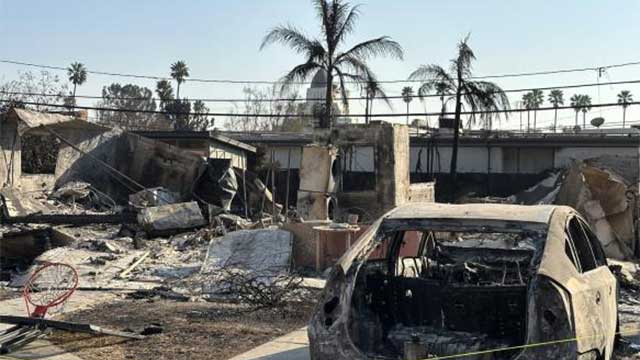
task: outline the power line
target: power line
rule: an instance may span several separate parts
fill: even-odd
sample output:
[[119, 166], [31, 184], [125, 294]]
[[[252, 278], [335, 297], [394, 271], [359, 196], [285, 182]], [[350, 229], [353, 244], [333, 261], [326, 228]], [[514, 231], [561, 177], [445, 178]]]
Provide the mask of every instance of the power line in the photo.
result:
[[[278, 118], [298, 118], [302, 117], [307, 118], [316, 117], [312, 114], [268, 114], [254, 113], [250, 114], [242, 113], [228, 113], [208, 112], [204, 113], [184, 112], [169, 112], [153, 110], [143, 110], [86, 106], [77, 105], [72, 108], [86, 110], [105, 111], [139, 113], [144, 113], [174, 115], [222, 116], [241, 117], [253, 118], [251, 117]], [[455, 112], [418, 112], [416, 113], [390, 113], [364, 114], [337, 114], [331, 116], [341, 118], [389, 117], [425, 116], [455, 115]], [[531, 109], [500, 109], [502, 110], [482, 111], [461, 111], [460, 115], [469, 115], [502, 114], [519, 113], [533, 110]], [[71, 108], [68, 105], [32, 102], [21, 102], [22, 104], [57, 108]], [[570, 109], [576, 109], [569, 105], [568, 106], [548, 107], [541, 107], [536, 109], [536, 111], [542, 111]], [[599, 104], [591, 104], [589, 108], [596, 108], [618, 106], [622, 106], [618, 103], [601, 103]], [[628, 105], [640, 105], [640, 101], [625, 103]], [[0, 100], [1, 103], [11, 103], [11, 100]]]
[[[501, 74], [471, 77], [471, 79], [488, 79], [535, 76], [568, 73], [591, 71], [599, 71], [603, 69], [608, 69], [639, 65], [640, 61], [589, 67], [565, 69], [530, 72]], [[220, 79], [188, 78], [187, 82], [212, 83], [237, 84], [252, 84], [271, 85], [280, 84], [280, 81], [246, 80]], [[93, 70], [86, 70], [91, 74], [142, 79], [159, 80], [169, 79], [171, 77], [165, 76], [157, 76], [123, 73], [109, 72]], [[66, 67], [38, 64], [4, 59], [0, 59], [0, 63], [4, 63], [16, 65], [34, 67], [62, 71], [67, 71]], [[425, 81], [419, 80], [398, 79], [396, 80], [380, 80], [377, 82], [390, 84], [397, 83], [421, 83]], [[303, 82], [295, 82], [292, 84], [302, 85], [312, 83], [305, 81]], [[352, 80], [346, 83], [354, 83]]]
[[[640, 79], [634, 80], [615, 81], [599, 83], [589, 83], [566, 85], [529, 88], [503, 89], [503, 93], [517, 93], [538, 90], [544, 91], [548, 90], [581, 88], [590, 87], [618, 85], [639, 84]], [[120, 100], [143, 101], [164, 101], [155, 97], [150, 98], [132, 97], [111, 97], [105, 98], [101, 96], [91, 95], [77, 95], [74, 97], [79, 99]], [[239, 98], [195, 98], [186, 100], [216, 103], [231, 103], [246, 102], [251, 100]], [[0, 94], [49, 97], [58, 98], [67, 97], [67, 95], [59, 94], [51, 94], [0, 90]], [[305, 102], [310, 100], [300, 97], [292, 97], [290, 98], [283, 98], [261, 99], [265, 102]], [[347, 97], [347, 100], [366, 100], [368, 97], [359, 96], [357, 97]], [[440, 94], [428, 94], [421, 97], [428, 98], [441, 98]], [[396, 96], [388, 96], [385, 98], [393, 100], [402, 99], [406, 97], [400, 95]], [[422, 96], [414, 94], [409, 96], [412, 98], [419, 98]], [[313, 99], [310, 101], [321, 101], [324, 99]], [[383, 100], [384, 98], [378, 97], [373, 100]], [[455, 94], [445, 94], [445, 97], [452, 96]]]

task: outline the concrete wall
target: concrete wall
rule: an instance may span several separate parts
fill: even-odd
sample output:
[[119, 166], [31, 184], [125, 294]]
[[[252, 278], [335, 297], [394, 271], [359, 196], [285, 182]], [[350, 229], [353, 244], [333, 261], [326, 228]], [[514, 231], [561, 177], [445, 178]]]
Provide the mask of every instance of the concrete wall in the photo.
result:
[[[458, 154], [458, 172], [485, 173], [489, 170], [492, 173], [498, 173], [503, 172], [502, 149], [498, 147], [459, 147]], [[451, 147], [441, 146], [438, 149], [434, 166], [434, 172], [448, 173], [450, 168], [451, 154]], [[421, 148], [416, 146], [411, 146], [411, 163], [410, 168], [412, 172], [415, 172], [419, 152]], [[424, 172], [428, 160], [427, 157], [427, 152], [423, 150], [421, 157], [422, 168]]]
[[555, 162], [555, 149], [551, 148], [528, 148], [506, 147], [502, 149], [503, 157], [501, 160], [503, 163], [502, 173], [507, 173], [516, 174], [514, 173], [536, 174], [556, 167]]
[[427, 183], [421, 183], [411, 184], [409, 187], [408, 202], [435, 202], [435, 185], [432, 181]]
[[337, 149], [332, 147], [327, 147], [319, 145], [309, 145], [304, 148], [303, 153], [302, 164], [300, 168], [300, 179], [297, 200], [297, 210], [301, 217], [306, 220], [326, 220], [332, 215], [329, 210], [330, 204], [330, 198], [328, 194], [336, 193], [336, 182], [335, 175], [332, 170], [337, 156]]

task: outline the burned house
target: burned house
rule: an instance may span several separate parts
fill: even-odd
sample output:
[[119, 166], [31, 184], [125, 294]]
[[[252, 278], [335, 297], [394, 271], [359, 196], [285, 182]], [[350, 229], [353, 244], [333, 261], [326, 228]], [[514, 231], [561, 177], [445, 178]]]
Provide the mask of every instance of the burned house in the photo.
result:
[[[246, 169], [248, 156], [256, 150], [251, 146], [213, 134], [200, 134], [190, 137], [191, 141], [166, 138], [156, 133], [163, 141], [116, 129], [108, 128], [73, 117], [54, 114], [47, 114], [21, 109], [12, 109], [1, 121], [1, 147], [3, 154], [3, 161], [0, 167], [0, 175], [7, 187], [32, 188], [34, 182], [57, 188], [72, 181], [86, 182], [111, 197], [118, 203], [126, 203], [130, 194], [149, 188], [161, 187], [178, 194], [181, 201], [192, 198], [196, 181], [204, 170], [208, 159], [225, 160], [231, 168]], [[58, 147], [50, 150], [56, 153], [55, 168], [51, 174], [39, 174], [36, 181], [32, 180], [33, 176], [22, 172], [22, 139], [24, 135], [39, 136], [53, 136], [57, 141]]]
[[277, 167], [275, 178], [276, 198], [281, 202], [288, 200], [288, 206], [295, 208], [303, 219], [312, 220], [344, 219], [348, 213], [358, 214], [362, 220], [370, 221], [391, 208], [412, 201], [434, 201], [434, 183], [426, 180], [410, 183], [409, 132], [407, 126], [380, 122], [368, 125], [360, 124], [343, 125], [330, 131], [317, 131], [312, 134], [249, 134], [229, 133], [225, 135], [262, 148], [266, 159]]

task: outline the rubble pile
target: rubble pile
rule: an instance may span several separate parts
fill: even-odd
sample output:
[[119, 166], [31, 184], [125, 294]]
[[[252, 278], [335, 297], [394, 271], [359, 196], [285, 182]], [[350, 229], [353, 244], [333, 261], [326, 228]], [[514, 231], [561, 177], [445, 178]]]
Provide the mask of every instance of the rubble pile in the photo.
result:
[[637, 256], [640, 250], [637, 228], [638, 175], [630, 172], [626, 163], [619, 159], [608, 157], [583, 160], [574, 160], [568, 167], [550, 172], [546, 178], [530, 188], [508, 197], [465, 198], [463, 202], [478, 203], [496, 203], [534, 205], [543, 204], [568, 205], [577, 210], [588, 222], [602, 244], [607, 257], [622, 260], [628, 260]]
[[[291, 271], [293, 234], [276, 228], [248, 230], [263, 225], [260, 221], [255, 222], [225, 211], [206, 219], [198, 202], [176, 202], [174, 195], [160, 187], [132, 194], [128, 206], [104, 206], [106, 197], [92, 191], [90, 184], [74, 182], [55, 190], [19, 194], [9, 200], [3, 196], [3, 209], [10, 208], [16, 203], [27, 203], [40, 209], [46, 208], [48, 214], [64, 213], [72, 220], [67, 224], [30, 223], [0, 224], [3, 275], [8, 288], [19, 289], [42, 263], [61, 262], [73, 266], [79, 274], [79, 290], [93, 290], [134, 292], [128, 296], [135, 299], [159, 297], [182, 301], [215, 298], [217, 293], [238, 301], [254, 304], [269, 302], [273, 304], [291, 300], [285, 295], [300, 288], [301, 278], [290, 275]], [[117, 224], [100, 223], [74, 224], [72, 218], [89, 214], [98, 216], [115, 215], [119, 213], [136, 214], [136, 222]], [[42, 216], [43, 212], [33, 212], [29, 216]]]

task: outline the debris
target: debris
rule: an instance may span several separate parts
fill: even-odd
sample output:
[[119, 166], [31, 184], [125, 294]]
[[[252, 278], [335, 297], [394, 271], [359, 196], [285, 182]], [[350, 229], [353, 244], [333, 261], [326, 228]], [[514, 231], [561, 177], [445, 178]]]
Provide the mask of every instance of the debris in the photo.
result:
[[585, 161], [574, 160], [567, 169], [551, 172], [547, 178], [526, 190], [505, 198], [464, 199], [469, 202], [523, 204], [527, 205], [548, 204], [565, 205], [573, 207], [581, 213], [589, 223], [603, 246], [607, 257], [623, 260], [631, 258], [640, 247], [636, 238], [634, 220], [634, 209], [636, 205], [637, 190], [631, 184], [630, 180], [619, 175], [613, 167], [604, 165], [606, 161], [598, 158]]
[[33, 317], [27, 317], [0, 315], [0, 323], [16, 325], [5, 332], [0, 332], [0, 354], [5, 354], [14, 351], [44, 335], [51, 329], [100, 335], [108, 335], [140, 340], [145, 338], [144, 334], [138, 334], [108, 329], [97, 326], [96, 325], [70, 322]]
[[198, 178], [194, 186], [194, 195], [201, 201], [205, 202], [210, 205], [217, 207], [223, 211], [230, 211], [234, 199], [239, 188], [238, 182], [236, 178], [235, 172], [231, 165], [231, 160], [225, 159], [209, 159], [206, 167], [203, 172]]
[[202, 273], [213, 273], [224, 268], [232, 268], [258, 272], [288, 273], [290, 266], [293, 237], [290, 232], [276, 229], [260, 229], [256, 230], [242, 230], [230, 233], [223, 237], [212, 239], [209, 245], [206, 257], [201, 270]]
[[134, 292], [127, 295], [128, 298], [137, 299], [146, 299], [158, 297], [160, 298], [184, 302], [189, 301], [190, 297], [176, 292], [167, 287], [158, 287], [151, 289], [139, 289]]
[[127, 268], [121, 272], [118, 276], [120, 278], [126, 278], [131, 271], [133, 270], [140, 264], [149, 256], [150, 252], [148, 251], [142, 255]]
[[89, 196], [90, 192], [91, 185], [89, 183], [78, 181], [72, 181], [54, 191], [49, 197], [53, 199], [61, 200], [65, 200], [70, 199], [75, 202], [77, 200], [83, 199]]
[[576, 160], [570, 167], [554, 203], [572, 206], [584, 216], [591, 226], [604, 248], [605, 254], [609, 257], [622, 260], [632, 257], [636, 244], [633, 219], [633, 207], [628, 196], [629, 187], [624, 179], [612, 170], [596, 168]]
[[160, 233], [166, 233], [172, 231], [183, 231], [205, 225], [206, 221], [202, 214], [197, 202], [189, 202], [187, 203], [181, 203], [145, 208], [141, 210], [138, 216], [139, 223], [144, 227], [147, 232], [155, 234]]
[[140, 335], [144, 336], [153, 335], [159, 334], [163, 332], [163, 328], [160, 324], [154, 323], [153, 323], [143, 329], [140, 333]]
[[170, 191], [163, 187], [156, 187], [143, 190], [139, 192], [129, 195], [129, 204], [137, 208], [142, 208], [159, 206], [173, 204], [179, 202], [179, 194]]
[[230, 233], [223, 237], [211, 239], [206, 257], [200, 273], [213, 279], [203, 286], [203, 294], [218, 294], [231, 292], [245, 294], [247, 299], [257, 296], [263, 299], [271, 297], [276, 291], [268, 291], [269, 287], [288, 290], [295, 286], [295, 281], [288, 276], [290, 268], [293, 236], [290, 232], [276, 229], [262, 229], [258, 230], [242, 230]]

